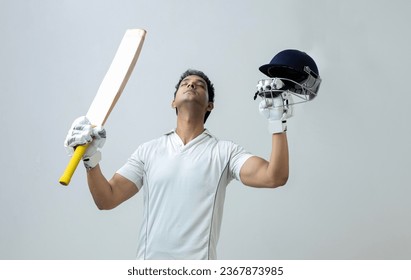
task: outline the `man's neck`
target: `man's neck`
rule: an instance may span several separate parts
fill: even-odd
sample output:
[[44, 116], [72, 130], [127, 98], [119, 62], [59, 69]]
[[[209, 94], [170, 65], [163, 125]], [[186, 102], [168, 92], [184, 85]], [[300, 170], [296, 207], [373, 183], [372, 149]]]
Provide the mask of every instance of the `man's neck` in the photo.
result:
[[177, 119], [177, 125], [176, 132], [184, 144], [185, 145], [186, 144], [201, 134], [204, 130], [204, 124], [203, 120], [184, 118], [179, 116]]

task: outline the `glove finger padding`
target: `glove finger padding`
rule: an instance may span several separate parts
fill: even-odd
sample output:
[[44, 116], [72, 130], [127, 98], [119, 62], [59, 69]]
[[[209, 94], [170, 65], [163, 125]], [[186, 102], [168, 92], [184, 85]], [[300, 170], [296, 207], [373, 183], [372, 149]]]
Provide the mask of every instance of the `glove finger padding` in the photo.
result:
[[92, 134], [93, 140], [89, 145], [83, 157], [83, 162], [87, 170], [93, 168], [100, 162], [102, 158], [100, 150], [103, 146], [105, 142], [106, 138], [106, 133], [105, 129], [101, 126], [97, 126], [92, 129]]
[[102, 126], [98, 126], [94, 127], [90, 122], [87, 117], [83, 116], [76, 119], [71, 126], [65, 139], [64, 144], [69, 155], [73, 155], [75, 147], [89, 143], [89, 147], [83, 157], [83, 159], [92, 157], [96, 153], [98, 149], [102, 148], [105, 142], [106, 138], [106, 130]]
[[89, 158], [91, 157], [99, 150], [104, 146], [106, 139], [106, 131], [102, 126], [99, 126], [92, 128], [91, 134], [92, 138], [92, 142], [89, 145], [88, 149], [87, 149], [85, 155], [84, 153], [83, 159]]
[[89, 120], [84, 116], [77, 118], [73, 123], [67, 134], [64, 144], [69, 155], [71, 155], [74, 153], [74, 149], [76, 146], [83, 145], [89, 143], [93, 140], [92, 136], [92, 132], [93, 128]]
[[259, 110], [262, 115], [268, 120], [268, 130], [270, 134], [279, 133], [284, 133], [287, 129], [287, 119], [293, 115], [293, 110], [290, 104], [292, 103], [291, 94], [287, 94], [286, 92], [282, 92], [284, 93], [274, 98], [264, 98], [259, 104]]
[[282, 97], [284, 101], [285, 105], [286, 112], [284, 113], [287, 115], [283, 116], [287, 119], [291, 118], [294, 114], [294, 112], [293, 105], [290, 105], [294, 103], [292, 95], [289, 91], [286, 91], [282, 93]]
[[265, 117], [270, 120], [280, 120], [282, 117], [284, 112], [283, 101], [281, 97], [276, 97], [278, 98], [266, 98], [262, 100], [259, 104], [259, 110], [261, 114]]

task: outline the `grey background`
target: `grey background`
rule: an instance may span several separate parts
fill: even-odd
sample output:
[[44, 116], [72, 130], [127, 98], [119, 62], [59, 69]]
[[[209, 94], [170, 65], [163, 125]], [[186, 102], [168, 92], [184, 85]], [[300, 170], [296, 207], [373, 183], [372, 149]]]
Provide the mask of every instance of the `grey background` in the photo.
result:
[[216, 88], [215, 109], [206, 125], [218, 138], [233, 140], [254, 154], [267, 158], [270, 152], [270, 138], [266, 130], [266, 122], [258, 113], [258, 103], [252, 99], [257, 81], [264, 77], [258, 70], [259, 66], [269, 62], [275, 53], [287, 48], [296, 48], [307, 52], [317, 61], [323, 81], [317, 100], [295, 106], [295, 115], [289, 122], [291, 173], [287, 186], [274, 190], [259, 190], [245, 187], [236, 182], [229, 184], [218, 254], [220, 259], [411, 259], [411, 165], [410, 102], [409, 73], [411, 58], [411, 42], [409, 32], [411, 3], [407, 1], [328, 1], [210, 0], [206, 1], [130, 0], [103, 1], [93, 0], [0, 0], [0, 120], [1, 126], [0, 259], [134, 259], [141, 217], [142, 195], [137, 195], [112, 211], [98, 211], [89, 193], [83, 168], [78, 169], [69, 187], [61, 187], [57, 181], [68, 160], [62, 143], [73, 119], [85, 114], [127, 28], [143, 28], [148, 31], [146, 42], [132, 77], [106, 125], [108, 137], [103, 153], [102, 170], [110, 178], [138, 145], [175, 127], [175, 114], [170, 106], [175, 85], [181, 73], [189, 67], [206, 71]]

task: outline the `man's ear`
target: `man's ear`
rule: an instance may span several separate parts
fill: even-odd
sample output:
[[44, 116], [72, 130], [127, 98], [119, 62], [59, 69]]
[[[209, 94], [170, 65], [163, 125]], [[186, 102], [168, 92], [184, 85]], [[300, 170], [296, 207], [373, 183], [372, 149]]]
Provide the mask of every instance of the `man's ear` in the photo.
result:
[[176, 114], [177, 115], [178, 115], [178, 111], [175, 104], [175, 100], [173, 100], [171, 104], [171, 106], [174, 110], [175, 108]]
[[213, 102], [209, 102], [208, 104], [207, 111], [212, 111], [214, 107], [214, 103]]

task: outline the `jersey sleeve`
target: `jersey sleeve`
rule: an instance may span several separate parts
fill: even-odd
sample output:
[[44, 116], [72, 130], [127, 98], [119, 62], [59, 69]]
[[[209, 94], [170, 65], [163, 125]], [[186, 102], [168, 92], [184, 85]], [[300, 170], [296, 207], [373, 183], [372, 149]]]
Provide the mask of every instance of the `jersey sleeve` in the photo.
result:
[[137, 148], [137, 149], [129, 158], [127, 162], [116, 172], [134, 183], [138, 188], [140, 190], [143, 185], [144, 169], [143, 147], [141, 146]]
[[229, 163], [230, 170], [232, 177], [241, 182], [240, 177], [240, 172], [241, 168], [247, 159], [248, 159], [253, 156], [252, 154], [248, 152], [242, 147], [234, 143], [232, 143], [232, 149], [230, 157], [230, 165]]

